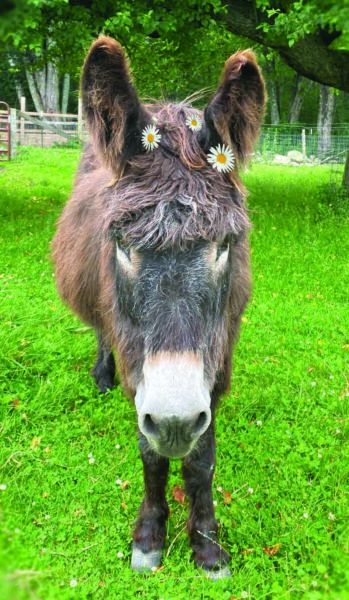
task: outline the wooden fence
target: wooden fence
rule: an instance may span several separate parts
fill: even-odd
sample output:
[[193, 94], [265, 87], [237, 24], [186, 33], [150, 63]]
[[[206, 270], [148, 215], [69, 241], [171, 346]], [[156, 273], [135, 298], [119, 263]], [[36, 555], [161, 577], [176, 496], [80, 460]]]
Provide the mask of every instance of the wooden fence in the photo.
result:
[[[21, 97], [21, 110], [11, 109], [10, 123], [11, 125], [11, 157], [15, 156], [17, 146], [39, 146], [44, 147], [69, 141], [84, 141], [87, 137], [82, 116], [82, 109], [80, 100], [78, 114], [45, 113], [41, 113], [26, 111], [25, 98]], [[6, 118], [5, 111], [0, 111], [0, 122]]]

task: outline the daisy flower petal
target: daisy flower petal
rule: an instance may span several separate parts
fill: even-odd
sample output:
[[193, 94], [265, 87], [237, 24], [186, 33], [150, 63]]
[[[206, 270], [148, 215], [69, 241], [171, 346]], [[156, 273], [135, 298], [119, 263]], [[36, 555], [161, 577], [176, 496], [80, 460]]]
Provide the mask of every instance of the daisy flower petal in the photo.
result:
[[161, 139], [161, 135], [158, 129], [153, 125], [149, 125], [143, 129], [142, 134], [142, 144], [144, 148], [148, 151], [157, 148]]
[[235, 161], [234, 155], [232, 149], [228, 146], [223, 144], [219, 144], [216, 148], [211, 148], [209, 153], [207, 157], [208, 162], [212, 164], [213, 168], [220, 172], [228, 172], [232, 171], [234, 167]]
[[190, 114], [186, 119], [186, 125], [193, 131], [197, 131], [201, 130], [202, 126], [202, 120], [199, 116], [194, 114]]

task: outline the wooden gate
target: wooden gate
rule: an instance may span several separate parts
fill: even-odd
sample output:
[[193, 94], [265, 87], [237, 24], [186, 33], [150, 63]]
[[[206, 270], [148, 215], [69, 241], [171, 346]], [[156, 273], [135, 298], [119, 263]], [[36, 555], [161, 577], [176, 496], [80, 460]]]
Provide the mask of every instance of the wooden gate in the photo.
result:
[[[0, 101], [0, 160], [11, 160], [11, 140], [10, 117], [10, 107], [6, 102]], [[6, 108], [2, 109], [4, 105]]]

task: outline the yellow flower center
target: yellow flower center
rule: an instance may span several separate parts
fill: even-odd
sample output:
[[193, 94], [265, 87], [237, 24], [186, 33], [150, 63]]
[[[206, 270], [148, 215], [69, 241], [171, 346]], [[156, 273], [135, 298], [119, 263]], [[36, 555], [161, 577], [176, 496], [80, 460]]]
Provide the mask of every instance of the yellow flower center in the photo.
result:
[[218, 154], [217, 155], [217, 159], [216, 157], [217, 162], [221, 164], [225, 164], [227, 162], [227, 158], [225, 154], [221, 153], [220, 153]]
[[155, 138], [154, 134], [152, 133], [148, 133], [147, 137], [147, 141], [150, 143], [153, 143]]
[[196, 119], [192, 119], [191, 123], [193, 127], [195, 127], [199, 124], [198, 123]]

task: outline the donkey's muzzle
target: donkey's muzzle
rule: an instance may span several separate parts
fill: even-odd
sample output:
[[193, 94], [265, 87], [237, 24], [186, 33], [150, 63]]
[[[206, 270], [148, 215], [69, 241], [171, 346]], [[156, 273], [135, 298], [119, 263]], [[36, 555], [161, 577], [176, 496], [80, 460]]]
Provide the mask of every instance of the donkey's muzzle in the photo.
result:
[[210, 397], [208, 387], [204, 381], [204, 375], [203, 362], [201, 357], [192, 352], [175, 353], [165, 352], [146, 358], [143, 368], [143, 379], [137, 388], [136, 399], [136, 405], [138, 413], [138, 422], [140, 430], [147, 439], [151, 447], [161, 455], [169, 457], [182, 457], [190, 453], [211, 422]]
[[189, 453], [195, 445], [198, 439], [206, 430], [211, 420], [211, 414], [209, 409], [186, 419], [180, 419], [175, 416], [163, 419], [159, 421], [157, 417], [148, 413], [143, 416], [140, 425], [140, 429], [150, 442], [153, 448], [160, 454], [169, 457], [182, 457]]

